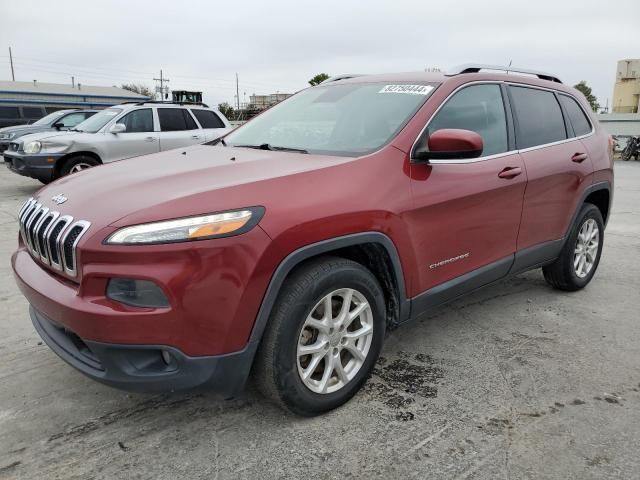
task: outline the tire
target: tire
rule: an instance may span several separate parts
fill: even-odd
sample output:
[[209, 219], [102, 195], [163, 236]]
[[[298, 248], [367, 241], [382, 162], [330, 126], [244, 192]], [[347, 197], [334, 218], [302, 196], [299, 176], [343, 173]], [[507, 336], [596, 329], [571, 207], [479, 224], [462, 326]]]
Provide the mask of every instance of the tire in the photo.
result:
[[[591, 281], [598, 267], [602, 251], [604, 239], [604, 223], [599, 209], [593, 204], [585, 203], [582, 207], [558, 259], [553, 263], [543, 268], [544, 279], [554, 288], [567, 291], [575, 291], [583, 288]], [[584, 256], [584, 264], [579, 258], [578, 248], [585, 252]], [[589, 230], [589, 226], [593, 227], [595, 225], [599, 231]], [[591, 242], [597, 239], [597, 247]], [[586, 245], [582, 242], [586, 237]]]
[[96, 166], [100, 164], [97, 160], [91, 157], [82, 155], [78, 155], [67, 159], [63, 165], [60, 171], [60, 177], [65, 176], [78, 171]]
[[[311, 261], [296, 269], [284, 283], [271, 315], [256, 357], [253, 373], [254, 382], [263, 395], [289, 411], [305, 416], [313, 416], [336, 408], [348, 401], [365, 383], [380, 353], [383, 344], [386, 324], [384, 294], [377, 280], [369, 270], [353, 261], [336, 257], [323, 257]], [[349, 291], [353, 290], [348, 311], [355, 314], [357, 308], [363, 308], [362, 313], [344, 331], [339, 328], [339, 319]], [[357, 342], [351, 343], [347, 336], [367, 331], [367, 325], [373, 330], [367, 337], [363, 334]], [[335, 325], [332, 330], [324, 332], [307, 324], [312, 316], [314, 325]], [[327, 297], [331, 298], [333, 320], [327, 319], [325, 307]], [[319, 349], [312, 355], [302, 355], [299, 350], [306, 347]], [[339, 371], [326, 368], [338, 358], [342, 367]], [[350, 352], [359, 347], [363, 358], [359, 360]], [[323, 383], [326, 371], [329, 380]], [[302, 375], [308, 375], [304, 381]]]

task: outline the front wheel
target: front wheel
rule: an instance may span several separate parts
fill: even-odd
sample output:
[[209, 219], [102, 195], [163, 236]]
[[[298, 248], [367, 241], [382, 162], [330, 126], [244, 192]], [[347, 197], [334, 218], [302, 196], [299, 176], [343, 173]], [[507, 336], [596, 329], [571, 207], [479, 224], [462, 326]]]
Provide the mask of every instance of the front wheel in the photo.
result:
[[66, 160], [64, 164], [60, 170], [60, 176], [65, 176], [70, 174], [77, 173], [83, 170], [96, 166], [100, 164], [97, 160], [88, 156], [81, 155], [73, 157]]
[[346, 402], [361, 388], [380, 354], [385, 333], [385, 309], [384, 296], [376, 277], [367, 269], [354, 261], [333, 257], [325, 257], [302, 266], [286, 280], [270, 319], [257, 356], [254, 379], [263, 394], [283, 407], [300, 415], [311, 416], [336, 408]]
[[604, 223], [599, 209], [593, 204], [585, 203], [580, 212], [558, 259], [553, 263], [543, 268], [544, 279], [555, 288], [568, 291], [574, 291], [585, 287], [591, 280], [597, 268], [601, 256], [604, 238]]

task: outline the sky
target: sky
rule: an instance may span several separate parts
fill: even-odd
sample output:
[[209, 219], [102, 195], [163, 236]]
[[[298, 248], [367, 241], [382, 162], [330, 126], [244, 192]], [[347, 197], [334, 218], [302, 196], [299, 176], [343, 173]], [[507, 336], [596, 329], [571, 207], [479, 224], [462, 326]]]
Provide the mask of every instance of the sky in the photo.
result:
[[603, 106], [611, 99], [617, 60], [640, 57], [640, 1], [547, 0], [527, 1], [478, 0], [433, 2], [425, 0], [362, 1], [326, 0], [315, 2], [270, 0], [219, 1], [113, 0], [103, 1], [47, 0], [0, 0], [0, 80], [11, 80], [8, 47], [12, 47], [16, 80], [71, 83], [71, 76], [85, 85], [117, 85], [134, 82], [154, 87], [161, 68], [172, 89], [203, 90], [205, 102], [215, 105], [221, 102], [235, 103], [237, 72], [241, 103], [252, 94], [291, 93], [306, 87], [308, 80], [321, 71], [330, 74], [404, 72], [437, 68], [444, 70], [463, 63], [505, 64], [551, 72], [570, 85], [585, 79]]

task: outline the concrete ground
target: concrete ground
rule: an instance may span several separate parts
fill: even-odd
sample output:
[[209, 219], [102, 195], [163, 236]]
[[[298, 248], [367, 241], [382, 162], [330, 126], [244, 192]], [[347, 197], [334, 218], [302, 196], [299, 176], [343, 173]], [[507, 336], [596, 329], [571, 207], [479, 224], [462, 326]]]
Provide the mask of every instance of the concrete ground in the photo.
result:
[[640, 229], [640, 162], [616, 162], [615, 202], [599, 270], [591, 284], [579, 293], [562, 293], [547, 287], [540, 271], [530, 272], [462, 299], [390, 334], [383, 355], [365, 389], [344, 407], [318, 418], [304, 419], [287, 414], [267, 403], [251, 389], [240, 399], [224, 401], [209, 395], [144, 396], [124, 393], [97, 384], [73, 370], [43, 345], [28, 320], [27, 305], [13, 281], [8, 260], [17, 240], [16, 212], [19, 204], [39, 187], [38, 183], [0, 169], [0, 379], [0, 478], [78, 479], [143, 478], [308, 478], [565, 479], [640, 478]]

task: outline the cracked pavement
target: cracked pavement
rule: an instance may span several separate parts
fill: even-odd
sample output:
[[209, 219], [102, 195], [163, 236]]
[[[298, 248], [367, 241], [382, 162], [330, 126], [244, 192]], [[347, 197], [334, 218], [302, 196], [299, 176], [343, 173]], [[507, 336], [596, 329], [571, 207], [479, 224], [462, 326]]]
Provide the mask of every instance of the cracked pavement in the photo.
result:
[[219, 478], [310, 478], [567, 479], [638, 478], [640, 467], [640, 242], [640, 162], [617, 162], [613, 209], [598, 272], [587, 289], [574, 293], [556, 292], [546, 285], [540, 271], [528, 272], [460, 299], [390, 333], [377, 368], [362, 392], [341, 409], [310, 420], [289, 415], [266, 402], [251, 388], [240, 398], [225, 401], [207, 393], [153, 396], [124, 393], [95, 383], [72, 369], [41, 343], [28, 318], [27, 305], [13, 281], [9, 261], [17, 239], [16, 211], [23, 200], [39, 188], [40, 184], [0, 168], [0, 307], [4, 314], [0, 321], [0, 479]]

